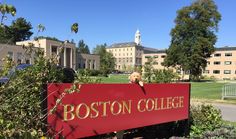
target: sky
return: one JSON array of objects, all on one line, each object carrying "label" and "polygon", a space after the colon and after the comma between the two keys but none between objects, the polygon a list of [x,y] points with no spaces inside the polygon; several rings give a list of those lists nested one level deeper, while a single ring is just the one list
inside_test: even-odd
[{"label": "sky", "polygon": [[[115,43],[130,42],[134,41],[134,35],[137,29],[139,29],[141,33],[141,42],[143,46],[161,49],[165,49],[169,47],[171,38],[170,33],[171,29],[175,26],[174,21],[177,10],[178,10],[185,6],[189,6],[194,0],[0,0],[1,3],[11,4],[15,6],[17,10],[17,15],[14,17],[9,16],[6,22],[6,24],[19,17],[23,17],[32,24],[34,34],[32,37],[36,36],[37,28],[36,30],[38,24],[42,24],[47,28],[44,32],[39,34],[39,36],[46,36],[55,37],[61,40],[74,40],[77,44],[82,38],[87,45],[88,45],[91,51],[97,45],[105,43],[109,45]],[[216,33],[218,40],[215,47],[231,46],[236,46],[236,0],[215,0],[216,5],[218,6],[218,11],[222,14],[222,19],[219,24],[219,31]],[[77,34],[71,33],[70,26],[76,22],[79,24],[79,30]]]}]

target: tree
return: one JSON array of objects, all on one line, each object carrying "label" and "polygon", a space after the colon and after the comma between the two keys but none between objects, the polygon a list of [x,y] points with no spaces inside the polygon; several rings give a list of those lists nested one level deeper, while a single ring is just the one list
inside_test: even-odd
[{"label": "tree", "polygon": [[106,49],[107,45],[105,44],[101,45],[97,45],[95,49],[94,47],[93,53],[96,54],[100,55],[100,69],[103,73],[103,75],[106,75],[110,73],[114,70],[115,64],[115,59],[112,54],[106,51]]},{"label": "tree", "polygon": [[77,48],[80,53],[90,54],[90,51],[88,45],[85,44],[83,40],[80,40],[78,44],[78,48]]},{"label": "tree", "polygon": [[0,27],[0,42],[3,43],[10,43],[15,44],[15,42],[20,41],[28,40],[30,38],[33,33],[33,32],[29,31],[33,28],[32,27],[31,23],[26,21],[25,19],[21,17],[22,18],[17,18],[16,20],[12,21],[12,24],[10,26],[4,25]]},{"label": "tree", "polygon": [[0,6],[1,20],[0,24],[2,27],[3,23],[3,20],[7,19],[6,13],[7,14],[11,14],[13,16],[17,15],[16,14],[16,9],[13,5],[5,4],[1,4],[0,2]]},{"label": "tree", "polygon": [[214,51],[214,45],[218,39],[215,34],[218,30],[218,24],[221,19],[221,14],[217,11],[217,7],[213,0],[197,0],[189,6],[184,7],[177,12],[177,16],[175,20],[175,27],[171,30],[171,34],[172,38],[170,47],[167,51],[167,56],[164,62],[164,65],[170,67],[170,66],[175,67],[180,67],[184,71],[190,71],[190,80],[198,80],[202,72],[205,68],[207,64],[207,60]]},{"label": "tree", "polygon": [[149,61],[145,62],[144,69],[144,78],[146,82],[151,83],[152,82],[153,68],[154,70],[153,66],[153,62],[154,62],[152,57],[151,57],[147,59]]},{"label": "tree", "polygon": [[19,18],[18,18],[14,21],[13,21],[11,26],[10,26],[12,37],[12,42],[14,42],[14,43],[18,41],[20,41],[29,40],[31,36],[34,33],[30,31],[32,28],[32,27],[31,23],[26,21],[27,20],[21,17]]}]

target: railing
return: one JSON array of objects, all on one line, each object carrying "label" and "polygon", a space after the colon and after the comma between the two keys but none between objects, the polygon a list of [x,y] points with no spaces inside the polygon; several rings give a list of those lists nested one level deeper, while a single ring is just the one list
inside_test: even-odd
[{"label": "railing", "polygon": [[236,98],[236,84],[230,83],[232,84],[225,84],[222,88],[222,99],[229,98]]}]

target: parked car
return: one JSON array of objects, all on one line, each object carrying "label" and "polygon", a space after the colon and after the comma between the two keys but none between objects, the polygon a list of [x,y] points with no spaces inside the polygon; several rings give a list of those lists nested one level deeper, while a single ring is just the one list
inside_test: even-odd
[{"label": "parked car", "polygon": [[7,76],[0,77],[0,85],[7,83],[9,80],[14,74],[16,70],[23,70],[32,65],[30,64],[20,64],[18,65],[14,68],[13,68],[9,71]]}]

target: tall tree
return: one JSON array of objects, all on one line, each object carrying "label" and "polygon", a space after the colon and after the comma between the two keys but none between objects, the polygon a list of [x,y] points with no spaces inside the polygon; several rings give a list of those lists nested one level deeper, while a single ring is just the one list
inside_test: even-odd
[{"label": "tall tree", "polygon": [[171,44],[167,52],[167,56],[163,65],[167,66],[180,67],[184,71],[190,71],[190,80],[198,80],[202,72],[205,68],[207,64],[207,60],[214,51],[214,46],[217,40],[217,38],[215,34],[218,30],[218,24],[221,19],[221,14],[217,11],[217,7],[213,0],[197,0],[189,6],[184,7],[177,12],[177,16],[175,20],[175,27],[171,31],[172,40],[171,38]]},{"label": "tall tree", "polygon": [[115,59],[112,54],[106,51],[106,49],[107,45],[105,44],[101,44],[103,45],[97,45],[95,49],[94,47],[93,54],[96,54],[100,55],[100,70],[104,73],[102,74],[106,75],[110,73],[114,70],[115,64]]},{"label": "tall tree", "polygon": [[16,18],[18,19],[14,20],[10,26],[5,25],[0,27],[0,43],[11,43],[13,44],[18,41],[28,40],[31,36],[34,33],[30,31],[32,28],[32,27],[31,23],[26,21],[25,19],[21,17],[22,18]]},{"label": "tall tree", "polygon": [[3,25],[3,21],[8,18],[7,17],[7,16],[5,15],[10,14],[13,16],[17,15],[16,14],[16,9],[13,5],[5,4],[0,3],[0,14],[1,12],[0,16],[1,14],[1,19],[0,23],[1,27]]},{"label": "tall tree", "polygon": [[90,54],[90,51],[88,45],[85,44],[83,40],[80,40],[78,44],[78,51],[81,53]]},{"label": "tall tree", "polygon": [[12,42],[14,42],[14,43],[18,41],[21,41],[30,39],[30,38],[33,33],[34,32],[29,31],[33,28],[32,27],[31,23],[26,21],[27,20],[21,17],[19,18],[18,18],[14,21],[13,21],[11,26],[10,26],[12,37],[13,37]]}]

